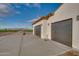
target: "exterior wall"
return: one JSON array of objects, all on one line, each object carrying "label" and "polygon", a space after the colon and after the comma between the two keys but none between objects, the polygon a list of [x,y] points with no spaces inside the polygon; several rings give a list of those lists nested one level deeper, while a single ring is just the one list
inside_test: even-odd
[{"label": "exterior wall", "polygon": [[49,19],[47,22],[48,26],[47,27],[47,35],[49,40],[51,40],[51,23]]},{"label": "exterior wall", "polygon": [[[44,24],[43,23],[43,20],[41,20],[41,21],[35,24],[33,24],[33,35],[35,35],[35,34],[34,31],[35,33],[34,27],[40,25]],[[41,32],[41,39],[42,37],[42,31]],[[42,26],[41,29],[42,30]]]},{"label": "exterior wall", "polygon": [[35,33],[34,34],[35,29],[34,31],[34,25],[33,28],[33,36]]},{"label": "exterior wall", "polygon": [[33,36],[34,34],[34,27],[40,25],[41,25],[41,38],[43,39],[47,39],[47,21],[46,20],[42,20],[33,25]]},{"label": "exterior wall", "polygon": [[49,28],[50,28],[48,32],[49,38],[50,40],[51,38],[51,34],[50,36],[51,32],[51,23],[52,23],[64,20],[71,18],[72,18],[73,22],[72,27],[72,47],[75,48],[79,49],[79,20],[77,20],[77,15],[79,15],[79,4],[75,3],[65,3],[67,4],[63,4],[55,13],[55,15],[49,18],[48,23],[50,23]]},{"label": "exterior wall", "polygon": [[47,31],[47,27],[48,23],[47,25],[47,20],[43,20],[42,29],[42,38],[44,39],[48,39],[47,33],[48,35]]}]

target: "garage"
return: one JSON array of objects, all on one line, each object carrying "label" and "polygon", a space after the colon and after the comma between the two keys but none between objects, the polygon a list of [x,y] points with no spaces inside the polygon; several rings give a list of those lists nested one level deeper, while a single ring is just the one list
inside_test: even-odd
[{"label": "garage", "polygon": [[42,37],[41,36],[41,25],[37,25],[39,26],[35,26],[34,30],[36,31],[34,32],[36,36]]},{"label": "garage", "polygon": [[72,47],[72,18],[68,19],[61,21],[53,23],[52,23],[51,28],[51,32],[52,36],[51,34],[52,40],[53,40],[66,45]]}]

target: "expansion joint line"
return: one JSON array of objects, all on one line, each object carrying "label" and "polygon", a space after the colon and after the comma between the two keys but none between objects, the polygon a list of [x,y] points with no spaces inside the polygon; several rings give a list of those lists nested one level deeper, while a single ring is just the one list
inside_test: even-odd
[{"label": "expansion joint line", "polygon": [[20,43],[18,55],[19,57],[21,54],[23,42],[24,34],[23,32],[22,37]]}]

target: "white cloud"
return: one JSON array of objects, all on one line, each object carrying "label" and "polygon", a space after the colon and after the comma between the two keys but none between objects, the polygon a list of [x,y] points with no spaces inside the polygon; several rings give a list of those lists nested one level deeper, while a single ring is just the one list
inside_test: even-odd
[{"label": "white cloud", "polygon": [[30,3],[26,3],[26,6],[30,6]]},{"label": "white cloud", "polygon": [[39,16],[38,18],[26,21],[27,22],[33,22],[41,18]]},{"label": "white cloud", "polygon": [[33,6],[36,7],[40,8],[40,3],[34,3]]},{"label": "white cloud", "polygon": [[2,10],[7,8],[7,5],[3,4],[0,4],[0,9],[2,9]]},{"label": "white cloud", "polygon": [[22,6],[17,5],[14,7],[19,8]]},{"label": "white cloud", "polygon": [[21,14],[21,12],[20,11],[16,11],[16,14]]},{"label": "white cloud", "polygon": [[4,3],[0,3],[0,17],[4,17],[13,15],[17,13],[18,14],[21,12],[16,12],[16,11],[11,5],[11,4],[6,3],[8,4]]},{"label": "white cloud", "polygon": [[8,15],[10,10],[9,9],[9,5],[11,4],[8,4],[0,3],[0,16],[4,16]]},{"label": "white cloud", "polygon": [[0,11],[4,11],[3,12],[7,10],[8,10],[10,4],[8,4],[0,3]]},{"label": "white cloud", "polygon": [[26,6],[31,7],[36,7],[40,8],[40,3],[36,3],[30,4],[32,3],[26,3]]}]

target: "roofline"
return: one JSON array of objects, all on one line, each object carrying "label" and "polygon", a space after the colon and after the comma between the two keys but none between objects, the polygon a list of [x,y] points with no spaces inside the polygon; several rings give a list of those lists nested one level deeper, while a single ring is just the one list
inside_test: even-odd
[{"label": "roofline", "polygon": [[33,25],[42,20],[48,20],[48,18],[54,15],[54,13],[50,13],[46,16],[44,16],[37,20],[33,22],[32,21],[32,25]]},{"label": "roofline", "polygon": [[54,13],[64,4],[63,2],[60,6],[59,8],[58,6],[58,8]]},{"label": "roofline", "polygon": [[37,20],[32,22],[32,25],[35,24],[40,21],[43,20],[44,17],[41,17],[41,18]]},{"label": "roofline", "polygon": [[60,6],[59,8],[58,6],[58,8],[54,13],[50,13],[46,16],[44,16],[37,20],[33,22],[32,21],[32,25],[33,25],[42,20],[48,20],[50,18],[48,17],[54,16],[55,12],[64,4],[62,3]]}]

